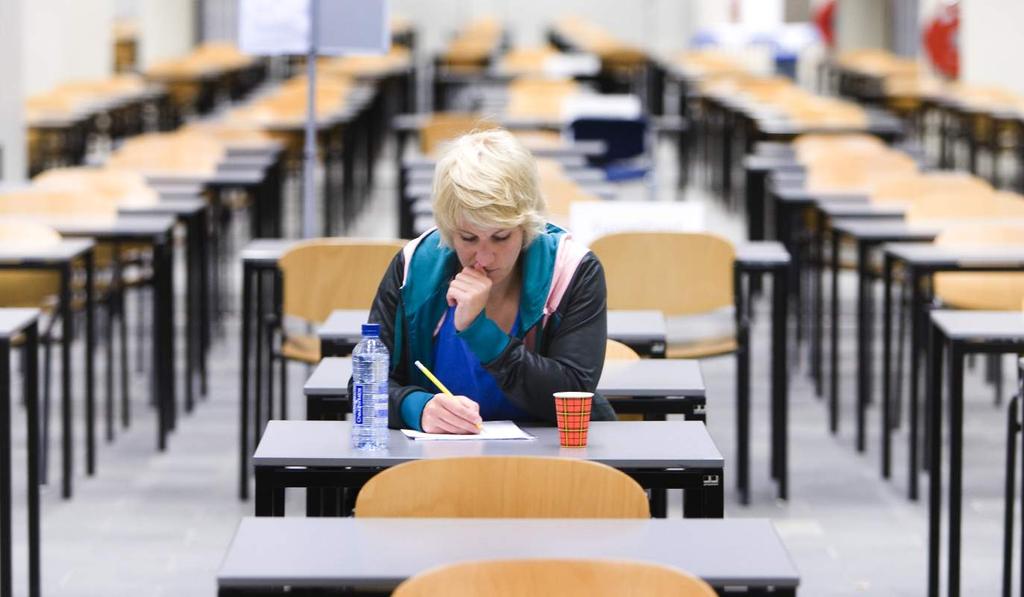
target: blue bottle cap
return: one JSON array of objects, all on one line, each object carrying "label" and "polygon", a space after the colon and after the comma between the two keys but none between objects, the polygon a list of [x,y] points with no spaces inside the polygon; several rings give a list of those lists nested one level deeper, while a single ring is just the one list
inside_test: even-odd
[{"label": "blue bottle cap", "polygon": [[380,331],[380,324],[374,323],[366,323],[362,325],[361,329],[363,337],[379,337]]}]

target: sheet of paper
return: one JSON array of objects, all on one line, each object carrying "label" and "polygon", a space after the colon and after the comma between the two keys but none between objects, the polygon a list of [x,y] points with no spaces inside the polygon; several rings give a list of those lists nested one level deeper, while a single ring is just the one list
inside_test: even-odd
[{"label": "sheet of paper", "polygon": [[408,429],[401,429],[403,434],[413,440],[426,441],[456,441],[479,440],[531,440],[536,438],[524,431],[514,421],[505,421],[485,421],[479,434],[466,435],[448,434],[438,434],[426,433]]}]

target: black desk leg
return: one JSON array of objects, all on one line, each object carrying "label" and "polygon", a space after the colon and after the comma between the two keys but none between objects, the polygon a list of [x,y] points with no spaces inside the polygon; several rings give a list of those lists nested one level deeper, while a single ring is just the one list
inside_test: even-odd
[{"label": "black desk leg", "polygon": [[884,256],[883,275],[883,377],[882,383],[883,391],[883,401],[881,411],[881,425],[882,447],[881,462],[883,478],[889,479],[891,475],[891,435],[892,431],[891,418],[891,389],[892,325],[892,294],[893,262],[891,256],[887,252]]},{"label": "black desk leg", "polygon": [[255,363],[254,380],[254,398],[253,405],[255,426],[254,424],[253,445],[258,445],[262,432],[262,405],[264,400],[263,391],[263,372],[264,350],[263,346],[264,336],[263,328],[266,324],[264,304],[264,271],[256,270],[251,273],[254,277],[255,311],[254,316]]},{"label": "black desk leg", "polygon": [[[958,597],[960,589],[960,571],[962,492],[963,407],[963,363],[964,351],[956,342],[950,342],[949,399],[950,425],[950,464],[948,528],[948,597]],[[941,468],[941,462],[935,458],[931,471]],[[937,401],[932,404],[934,412],[941,409],[941,403]]]},{"label": "black desk leg", "polygon": [[38,597],[41,591],[40,570],[40,547],[39,432],[38,385],[38,323],[33,323],[25,330],[24,367],[24,395],[27,408],[27,449],[28,533],[29,597]]},{"label": "black desk leg", "polygon": [[285,512],[284,495],[284,486],[276,486],[275,473],[271,468],[257,466],[255,470],[255,516],[284,516]]},{"label": "black desk leg", "polygon": [[13,593],[13,561],[12,550],[13,540],[12,517],[12,475],[11,448],[10,381],[10,342],[6,340],[0,340],[0,597],[10,597]]},{"label": "black desk leg", "polygon": [[186,221],[186,250],[185,265],[186,269],[185,282],[186,309],[185,314],[185,349],[186,353],[185,364],[185,411],[190,414],[194,407],[194,378],[197,368],[198,355],[200,350],[198,346],[197,319],[200,309],[197,298],[197,290],[196,277],[198,266],[198,236],[196,232],[195,215]]},{"label": "black desk leg", "polygon": [[[931,405],[928,423],[931,429],[930,438],[930,451],[933,465],[929,477],[929,502],[928,591],[929,597],[938,597],[939,591],[941,524],[941,496],[942,474],[941,460],[942,398],[942,371],[944,343],[941,333],[935,326],[931,326],[929,356],[929,373],[928,377],[929,393],[928,399]],[[916,480],[916,462],[912,462],[911,478]]]},{"label": "black desk leg", "polygon": [[839,344],[838,339],[839,314],[838,277],[840,267],[839,258],[839,235],[837,231],[833,230],[831,241],[831,250],[832,272],[830,301],[831,305],[830,314],[831,318],[830,339],[831,348],[830,353],[830,380],[829,413],[830,429],[833,434],[837,433],[839,428],[838,379]]},{"label": "black desk leg", "polygon": [[199,211],[196,235],[197,233],[199,248],[199,272],[198,276],[200,308],[201,351],[200,362],[200,391],[203,396],[207,396],[208,386],[207,366],[208,362],[208,353],[211,343],[211,311],[212,307],[209,288],[210,284],[209,269],[209,231],[207,217],[208,207]]},{"label": "black desk leg", "polygon": [[650,508],[652,517],[657,518],[667,518],[667,490],[663,488],[652,488],[649,490]]},{"label": "black desk leg", "polygon": [[[911,339],[910,362],[910,382],[909,413],[910,417],[908,483],[909,499],[916,501],[918,497],[918,472],[919,403],[918,398],[919,366],[920,346],[919,341],[924,331],[920,328],[927,323],[922,320],[921,313],[924,309],[921,303],[923,298],[920,286],[921,282],[914,268],[907,265],[905,271],[912,294],[910,312]],[[937,455],[930,451],[930,457],[934,459]]]},{"label": "black desk leg", "polygon": [[71,346],[73,339],[73,327],[71,308],[71,273],[69,264],[65,264],[60,270],[61,282],[61,302],[60,306],[62,325],[61,350],[62,416],[62,497],[69,500],[72,495],[73,458],[73,446],[72,442],[73,428],[73,418],[72,414],[73,402],[71,394]]},{"label": "black desk leg", "polygon": [[241,326],[241,359],[239,443],[239,498],[246,501],[249,496],[249,466],[248,462],[249,454],[249,411],[250,399],[249,388],[250,346],[252,315],[252,296],[253,276],[252,267],[247,263],[243,263],[243,275]]},{"label": "black desk leg", "polygon": [[1014,541],[1013,532],[1014,512],[1016,489],[1016,441],[1019,427],[1018,420],[1018,405],[1021,396],[1014,396],[1008,405],[1007,428],[1007,439],[1004,502],[1003,552],[1001,596],[1010,597],[1013,579],[1012,564]]},{"label": "black desk leg", "polygon": [[724,518],[724,480],[722,469],[709,469],[701,472],[698,478],[698,486],[685,489],[684,512],[684,518]]},{"label": "black desk leg", "polygon": [[95,446],[95,385],[94,381],[95,365],[94,351],[95,341],[94,316],[94,253],[90,251],[84,255],[86,276],[85,341],[86,405],[86,437],[87,473],[90,477],[95,474],[96,463]]},{"label": "black desk leg", "polygon": [[826,232],[826,215],[818,211],[817,231],[814,241],[814,253],[813,274],[814,278],[813,311],[811,350],[811,376],[814,382],[815,394],[820,398],[823,394],[822,354],[823,350],[823,310],[824,306],[823,293],[825,260],[824,259],[824,240]]},{"label": "black desk leg", "polygon": [[115,433],[114,358],[114,320],[122,316],[117,309],[117,297],[121,270],[120,259],[120,244],[115,242],[111,248],[111,266],[112,278],[106,298],[107,324],[108,329],[104,348],[105,352],[105,385],[106,389],[105,410],[105,436],[107,443],[113,443]]},{"label": "black desk leg", "polygon": [[865,452],[865,423],[867,402],[869,369],[869,348],[870,336],[868,328],[871,324],[868,317],[868,293],[870,289],[870,284],[868,268],[868,244],[862,241],[857,241],[857,272],[858,278],[857,301],[857,400],[856,433],[856,448],[858,452]]},{"label": "black desk leg", "polygon": [[778,484],[778,498],[788,500],[788,349],[787,345],[788,335],[788,326],[785,290],[788,284],[787,278],[788,274],[787,268],[783,266],[775,270],[775,277],[773,281],[772,324],[772,395],[773,410],[778,420],[773,426],[776,444],[773,453],[773,461],[777,463],[776,476]]},{"label": "black desk leg", "polygon": [[749,322],[747,315],[745,290],[743,285],[744,277],[739,267],[734,266],[735,315],[737,320],[737,412],[737,487],[742,505],[749,505],[749,434],[750,401],[749,366],[750,362],[749,351]]}]

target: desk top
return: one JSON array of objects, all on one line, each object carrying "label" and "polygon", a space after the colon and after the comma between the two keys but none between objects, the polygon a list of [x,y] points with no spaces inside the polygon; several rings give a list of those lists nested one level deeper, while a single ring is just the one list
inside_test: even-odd
[{"label": "desk top", "polygon": [[782,243],[775,241],[757,241],[741,243],[736,246],[736,262],[748,268],[763,266],[768,267],[787,264],[790,262],[790,256]]},{"label": "desk top", "polygon": [[941,232],[937,227],[913,225],[900,219],[852,218],[834,220],[832,226],[834,230],[858,240],[881,242],[910,241],[931,241]]},{"label": "desk top", "polygon": [[938,245],[931,243],[898,243],[885,246],[883,251],[908,264],[925,266],[969,269],[974,268],[997,269],[1009,269],[1024,268],[1024,247],[1016,246],[1004,246],[994,247]]},{"label": "desk top", "polygon": [[95,242],[89,239],[62,239],[60,242],[43,247],[33,248],[12,248],[0,246],[0,264],[33,265],[50,266],[69,262],[94,247]]},{"label": "desk top", "polygon": [[587,446],[582,448],[564,448],[560,446],[557,427],[524,427],[536,440],[422,441],[411,440],[396,430],[390,430],[388,450],[359,451],[350,446],[350,421],[292,421],[274,420],[269,422],[253,456],[254,466],[384,467],[421,459],[466,456],[538,456],[586,459],[618,468],[635,469],[659,469],[678,468],[695,469],[722,468],[724,460],[703,423],[692,421],[625,421],[591,422]]},{"label": "desk top", "polygon": [[[684,397],[702,397],[706,395],[706,388],[698,361],[681,359],[642,359],[634,361],[606,361],[597,388],[598,393],[609,396],[657,397],[679,396]],[[352,373],[351,357],[329,357],[321,360],[303,387],[306,396],[321,396],[348,397],[348,381]]]},{"label": "desk top", "polygon": [[596,519],[499,519],[269,518],[243,518],[216,578],[220,587],[301,586],[340,586],[392,588],[417,573],[444,564],[483,559],[544,558],[582,558],[625,559],[658,563],[689,571],[714,586],[796,587],[800,575],[771,522],[763,519],[656,519],[634,520]]},{"label": "desk top", "polygon": [[84,237],[91,237],[103,239],[115,239],[138,238],[149,239],[155,236],[168,235],[175,224],[175,218],[171,216],[142,214],[138,215],[130,214],[121,214],[112,220],[98,220],[65,218],[59,219],[43,218],[42,222],[50,226],[63,236]]},{"label": "desk top", "polygon": [[18,334],[28,326],[37,320],[40,313],[40,309],[30,308],[2,308],[0,311],[0,339],[9,340]]},{"label": "desk top", "polygon": [[196,198],[174,198],[176,199],[162,200],[150,205],[119,206],[118,213],[122,215],[157,215],[186,216],[195,214],[205,209],[207,204],[205,200]]},{"label": "desk top", "polygon": [[854,217],[863,218],[903,218],[906,211],[905,205],[897,204],[886,204],[880,205],[869,202],[865,196],[858,198],[851,197],[843,200],[826,199],[818,202],[817,206],[820,211],[830,218]]},{"label": "desk top", "polygon": [[1024,343],[1024,312],[1018,311],[971,311],[949,310],[932,310],[931,319],[934,324],[939,327],[946,336],[954,340],[974,340],[978,341],[993,340],[1000,340]]},{"label": "desk top", "polygon": [[281,256],[289,249],[302,241],[295,239],[253,239],[240,251],[240,257],[243,263],[257,265],[272,266],[276,265]]},{"label": "desk top", "polygon": [[[656,310],[608,310],[608,337],[625,342],[664,342],[666,338],[666,323],[663,314]],[[361,327],[368,319],[368,310],[359,310],[339,309],[333,311],[325,322],[319,326],[317,332],[320,339],[329,341],[357,343],[361,337]]]}]

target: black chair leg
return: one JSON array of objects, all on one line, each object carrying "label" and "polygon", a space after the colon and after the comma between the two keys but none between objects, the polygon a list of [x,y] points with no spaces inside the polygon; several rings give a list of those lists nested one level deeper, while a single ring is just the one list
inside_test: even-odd
[{"label": "black chair leg", "polygon": [[899,284],[900,291],[898,300],[899,312],[897,319],[897,350],[895,374],[895,378],[892,382],[893,398],[891,406],[891,421],[893,429],[900,429],[902,422],[902,401],[905,359],[906,335],[906,324],[908,316],[906,284]]}]

